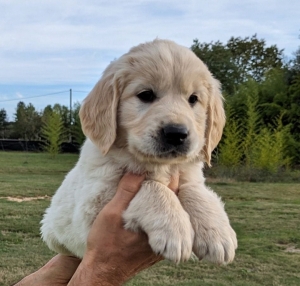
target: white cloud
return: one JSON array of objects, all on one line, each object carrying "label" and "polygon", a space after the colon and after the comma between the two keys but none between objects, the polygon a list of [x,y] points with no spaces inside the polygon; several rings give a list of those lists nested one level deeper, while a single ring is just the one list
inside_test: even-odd
[{"label": "white cloud", "polygon": [[24,97],[21,93],[17,92],[16,95],[16,96],[18,99],[22,99]]},{"label": "white cloud", "polygon": [[0,22],[0,60],[1,64],[0,77],[0,83],[4,84],[11,83],[42,84],[83,83],[95,82],[107,64],[113,59],[121,55],[134,45],[151,40],[156,37],[172,39],[185,46],[191,46],[193,39],[198,37],[200,41],[208,42],[220,40],[225,43],[231,36],[250,36],[257,32],[259,38],[265,38],[268,45],[277,44],[289,56],[298,46],[300,0],[279,1],[275,0],[266,0],[262,1],[254,0],[241,1],[235,0],[213,0],[209,1],[191,0],[155,0],[151,1],[141,0],[124,0],[105,1],[89,0],[85,1],[73,0],[45,0],[41,1],[31,0],[18,0],[12,1],[0,0],[1,17]]}]

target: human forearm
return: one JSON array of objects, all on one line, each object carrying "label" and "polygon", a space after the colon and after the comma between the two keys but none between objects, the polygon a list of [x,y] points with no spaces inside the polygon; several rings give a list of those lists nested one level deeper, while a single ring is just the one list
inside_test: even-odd
[{"label": "human forearm", "polygon": [[65,286],[69,281],[76,270],[81,260],[75,257],[58,254],[54,257],[45,265],[41,268],[35,272],[24,278],[14,286],[57,286]]},{"label": "human forearm", "polygon": [[124,284],[129,278],[123,273],[118,266],[114,266],[107,263],[100,263],[91,259],[84,259],[77,269],[75,273],[67,286],[87,285],[92,286],[96,285],[105,286],[120,286]]},{"label": "human forearm", "polygon": [[17,286],[30,286],[28,285],[36,286],[40,285],[37,278],[38,278],[37,273],[35,272],[24,278],[22,280],[15,284],[12,285]]}]

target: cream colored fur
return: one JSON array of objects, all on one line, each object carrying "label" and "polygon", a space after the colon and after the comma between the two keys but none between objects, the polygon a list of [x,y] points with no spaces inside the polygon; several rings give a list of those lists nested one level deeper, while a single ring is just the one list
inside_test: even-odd
[{"label": "cream colored fur", "polygon": [[[236,236],[230,224],[222,202],[218,196],[205,185],[202,169],[204,162],[210,164],[211,153],[220,140],[225,122],[223,104],[218,81],[214,79],[204,64],[188,49],[166,40],[155,40],[133,48],[119,59],[111,63],[104,72],[103,76],[85,100],[80,112],[83,130],[88,138],[82,148],[79,160],[76,165],[67,176],[53,197],[52,201],[43,218],[41,230],[43,238],[52,250],[63,253],[71,253],[82,258],[85,252],[87,236],[92,223],[98,213],[114,196],[119,180],[125,172],[143,173],[147,171],[147,176],[140,190],[128,207],[123,216],[126,228],[136,231],[141,230],[146,231],[152,250],[175,262],[183,261],[189,259],[193,251],[200,259],[204,258],[217,263],[227,263],[233,260],[237,243]],[[182,124],[187,127],[189,144],[185,153],[171,157],[158,150],[156,138],[164,124]],[[178,197],[166,187],[170,181],[171,175],[180,171],[180,184]],[[136,95],[145,90],[152,90],[158,98],[152,103],[144,103]],[[197,95],[198,101],[193,107],[188,101],[191,94]]]}]

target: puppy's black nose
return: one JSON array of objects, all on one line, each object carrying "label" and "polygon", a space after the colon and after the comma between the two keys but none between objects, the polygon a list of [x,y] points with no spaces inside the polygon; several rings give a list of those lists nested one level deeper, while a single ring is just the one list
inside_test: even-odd
[{"label": "puppy's black nose", "polygon": [[163,128],[162,129],[162,135],[166,142],[171,145],[176,146],[184,144],[184,142],[188,135],[188,131],[186,127],[184,125],[174,124],[169,124],[171,125],[167,125]]}]

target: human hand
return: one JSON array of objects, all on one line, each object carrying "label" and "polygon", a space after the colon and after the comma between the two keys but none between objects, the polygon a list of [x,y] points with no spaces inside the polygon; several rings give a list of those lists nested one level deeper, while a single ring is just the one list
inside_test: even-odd
[{"label": "human hand", "polygon": [[[68,285],[121,285],[139,272],[149,267],[164,258],[154,254],[148,243],[148,236],[144,233],[135,233],[124,229],[122,215],[135,195],[139,190],[144,177],[131,174],[126,174],[120,181],[115,197],[108,203],[98,215],[93,224],[88,237],[87,245],[87,249],[82,262]],[[168,187],[176,193],[178,192],[178,186],[179,176],[175,176]]]}]

